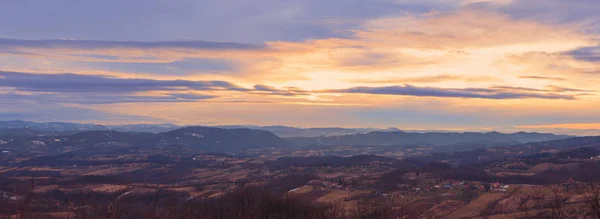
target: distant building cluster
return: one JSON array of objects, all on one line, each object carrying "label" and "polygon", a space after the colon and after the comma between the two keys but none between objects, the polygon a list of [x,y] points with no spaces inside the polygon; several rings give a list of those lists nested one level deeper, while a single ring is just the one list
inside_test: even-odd
[{"label": "distant building cluster", "polygon": [[342,185],[338,183],[320,180],[311,180],[307,185],[311,186],[320,187],[323,189],[337,189],[350,191],[354,191],[357,190],[348,185]]}]

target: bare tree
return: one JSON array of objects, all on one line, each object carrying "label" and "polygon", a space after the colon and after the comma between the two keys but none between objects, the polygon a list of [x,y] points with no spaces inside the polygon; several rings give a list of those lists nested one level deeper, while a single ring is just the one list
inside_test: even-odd
[{"label": "bare tree", "polygon": [[[31,218],[32,213],[31,209],[31,205],[34,193],[35,187],[35,178],[31,176],[30,182],[27,188],[26,194],[18,205],[17,208],[17,219],[26,219]],[[17,193],[17,191],[14,192]]]},{"label": "bare tree", "polygon": [[122,203],[119,197],[116,197],[114,200],[109,203],[108,210],[108,218],[111,219],[119,219],[122,214],[123,210]]},{"label": "bare tree", "polygon": [[550,209],[550,215],[552,218],[561,219],[565,219],[569,218],[568,213],[566,206],[566,204],[567,198],[564,190],[560,184],[556,184],[549,187],[550,193],[550,198],[546,203],[547,207]]},{"label": "bare tree", "polygon": [[588,216],[592,218],[599,219],[600,219],[600,187],[599,187],[592,182],[589,182],[584,190],[584,194],[586,203],[588,208]]}]

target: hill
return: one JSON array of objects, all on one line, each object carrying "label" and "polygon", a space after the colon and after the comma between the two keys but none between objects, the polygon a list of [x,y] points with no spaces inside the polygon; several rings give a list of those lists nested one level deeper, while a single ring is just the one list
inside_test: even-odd
[{"label": "hill", "polygon": [[[528,143],[524,144],[475,149],[448,153],[433,153],[412,158],[427,162],[445,162],[457,165],[464,165],[506,159],[512,159],[524,157],[532,155],[539,156],[548,153],[563,155],[562,157],[575,156],[569,151],[583,147],[600,148],[600,136],[594,137],[579,137],[571,138],[549,141]],[[583,157],[595,156],[595,153],[590,153],[589,156],[585,156]],[[580,152],[578,156],[582,156]]]},{"label": "hill", "polygon": [[11,149],[11,151],[29,151],[34,150],[48,152],[60,152],[68,149],[87,148],[95,146],[101,146],[105,147],[125,145],[134,146],[141,148],[157,148],[184,147],[208,151],[221,152],[238,152],[245,149],[252,148],[279,147],[287,146],[287,142],[268,131],[245,129],[226,129],[206,127],[190,127],[178,129],[173,131],[155,134],[151,133],[127,132],[122,132],[107,130],[86,131],[74,134],[64,135],[25,135],[30,132],[26,130],[25,134],[19,133],[0,135],[0,146],[4,149]]},{"label": "hill", "polygon": [[331,166],[335,167],[340,166],[354,166],[367,165],[373,163],[378,163],[391,165],[396,163],[398,160],[391,158],[384,157],[372,155],[359,155],[355,156],[348,157],[332,156],[305,157],[281,157],[274,161],[267,163],[270,165],[275,167],[284,168],[291,166],[307,167],[316,166]]},{"label": "hill", "polygon": [[154,136],[154,141],[160,145],[179,145],[212,151],[220,151],[224,152],[231,151],[237,151],[250,148],[281,147],[288,146],[287,142],[269,131],[248,129],[241,128],[235,129],[227,129],[207,127],[188,127],[168,132],[158,134]]},{"label": "hill", "polygon": [[9,121],[0,121],[0,129],[33,129],[41,131],[61,132],[64,131],[79,131],[102,130],[107,130],[108,128],[104,126],[95,124],[83,124],[77,123],[59,122],[55,122],[41,123],[28,121],[16,120]]},{"label": "hill", "polygon": [[509,134],[494,132],[480,133],[474,132],[452,133],[431,132],[425,133],[413,133],[398,131],[389,132],[376,131],[368,133],[337,136],[303,137],[285,138],[298,146],[327,145],[397,145],[401,146],[414,145],[432,145],[437,146],[475,143],[480,144],[513,143],[523,143],[554,140],[567,138],[571,136],[540,133],[520,132]]}]

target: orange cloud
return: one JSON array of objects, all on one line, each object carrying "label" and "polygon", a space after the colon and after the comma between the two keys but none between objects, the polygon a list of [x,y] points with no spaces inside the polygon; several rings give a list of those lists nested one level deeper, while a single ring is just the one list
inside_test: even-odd
[{"label": "orange cloud", "polygon": [[[143,46],[109,47],[57,46],[51,47],[13,46],[20,53],[0,54],[0,62],[6,70],[39,73],[37,74],[71,72],[76,74],[101,75],[123,78],[146,78],[160,80],[225,80],[249,88],[257,84],[273,86],[281,92],[302,91],[304,95],[292,96],[276,96],[271,94],[222,91],[211,91],[218,99],[194,103],[151,104],[157,107],[151,111],[143,110],[143,104],[94,105],[94,109],[116,113],[149,116],[180,123],[209,123],[213,122],[234,123],[276,124],[288,117],[288,124],[352,124],[352,119],[345,119],[344,109],[383,109],[393,111],[396,107],[421,112],[434,112],[479,116],[492,115],[496,117],[519,118],[538,116],[558,116],[576,112],[579,116],[594,117],[600,102],[596,93],[600,74],[591,74],[600,70],[600,64],[575,59],[563,53],[582,47],[594,45],[598,36],[580,32],[577,25],[550,25],[527,20],[517,20],[503,14],[465,9],[456,12],[398,16],[365,21],[360,29],[352,30],[353,36],[346,38],[329,38],[309,40],[301,42],[266,42],[263,46],[219,49],[191,48],[173,46],[153,47]],[[105,71],[101,69],[92,69],[75,63],[104,62],[166,63],[191,58],[226,59],[237,65],[231,74],[204,72],[191,72],[185,75],[151,74],[141,70],[119,71]],[[439,96],[425,97],[380,95],[382,84],[389,88],[407,87],[403,83],[416,83],[418,88],[434,88],[439,91],[450,90],[465,92],[495,88],[532,93],[565,98],[552,100],[530,99],[525,100],[444,98]],[[374,88],[368,92],[358,93],[331,93],[310,91],[343,90],[354,87]],[[14,56],[22,56],[25,61],[16,63]],[[331,117],[323,116],[324,112],[334,113]],[[162,96],[163,92],[145,95]],[[290,117],[300,115],[298,119]]]},{"label": "orange cloud", "polygon": [[516,128],[529,129],[568,129],[583,130],[596,129],[600,129],[600,123],[568,123],[566,124],[560,124],[540,125],[516,126],[518,127]]},{"label": "orange cloud", "polygon": [[[137,42],[127,46],[112,46],[78,47],[77,45],[92,42],[80,42],[63,46],[41,47],[17,45],[13,47],[22,54],[34,54],[54,59],[89,62],[116,62],[167,63],[188,58],[200,58],[227,59],[241,66],[238,70],[247,78],[276,81],[297,80],[311,80],[306,74],[318,72],[322,74],[337,72],[383,75],[392,73],[408,75],[407,71],[418,72],[432,69],[466,67],[473,62],[478,62],[477,70],[491,67],[495,59],[503,59],[507,53],[519,54],[534,51],[554,52],[567,50],[590,44],[593,37],[578,32],[575,26],[549,26],[530,21],[514,20],[502,14],[469,10],[463,10],[455,13],[435,13],[423,16],[409,16],[377,19],[365,22],[362,30],[354,30],[354,37],[346,39],[332,38],[312,40],[301,42],[266,42],[265,46],[250,49],[237,47],[220,49],[189,48],[169,45],[159,47],[139,46]],[[469,73],[478,76],[487,73]]]}]

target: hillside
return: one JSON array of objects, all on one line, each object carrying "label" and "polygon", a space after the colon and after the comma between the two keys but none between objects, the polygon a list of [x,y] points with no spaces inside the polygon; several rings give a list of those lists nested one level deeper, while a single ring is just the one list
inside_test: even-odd
[{"label": "hillside", "polygon": [[[156,133],[167,132],[182,128],[192,126],[183,126],[171,124],[134,124],[112,125],[87,124],[63,122],[37,122],[18,120],[11,120],[9,121],[0,121],[0,130],[17,129],[32,129],[47,132],[57,133],[62,132],[68,132],[72,133],[85,131],[104,130],[110,130],[124,132],[147,132]],[[328,136],[347,135],[363,133],[367,133],[373,131],[397,131],[398,129],[392,128],[388,129],[360,128],[340,128],[336,127],[316,128],[303,128],[284,126],[265,126],[243,125],[222,125],[218,126],[210,126],[215,128],[230,129],[248,129],[263,130],[271,132],[281,137],[307,137]]]},{"label": "hillside", "polygon": [[24,130],[24,133],[12,133],[0,134],[0,146],[3,150],[29,152],[35,151],[48,152],[58,152],[80,148],[88,148],[101,145],[105,147],[123,145],[135,146],[141,148],[168,148],[176,146],[215,152],[238,152],[241,150],[250,148],[283,147],[287,145],[286,141],[267,131],[246,129],[227,129],[204,127],[189,127],[167,132],[155,134],[151,133],[127,132],[110,131],[106,130],[88,131],[66,135],[47,135],[41,136],[31,135],[30,129]]},{"label": "hillside", "polygon": [[438,146],[460,144],[468,144],[472,143],[483,144],[508,143],[523,143],[554,140],[567,138],[570,136],[541,133],[520,132],[509,134],[505,134],[497,132],[478,133],[476,132],[452,133],[429,132],[427,133],[412,133],[399,131],[387,132],[376,131],[363,134],[358,134],[338,136],[305,137],[285,138],[297,146],[326,145],[397,145],[401,146],[412,145],[431,145]]},{"label": "hillside", "polygon": [[108,130],[105,126],[94,124],[86,124],[63,122],[55,122],[41,123],[28,121],[16,120],[12,120],[8,121],[0,121],[0,129],[33,129],[43,131],[59,132],[66,131],[79,131],[102,130]]},{"label": "hillside", "polygon": [[224,152],[229,151],[237,151],[250,148],[281,147],[286,147],[288,143],[274,134],[268,131],[239,128],[237,129],[227,129],[207,127],[189,127],[158,134],[152,137],[157,145],[178,145],[200,149],[211,151],[220,151]]}]

